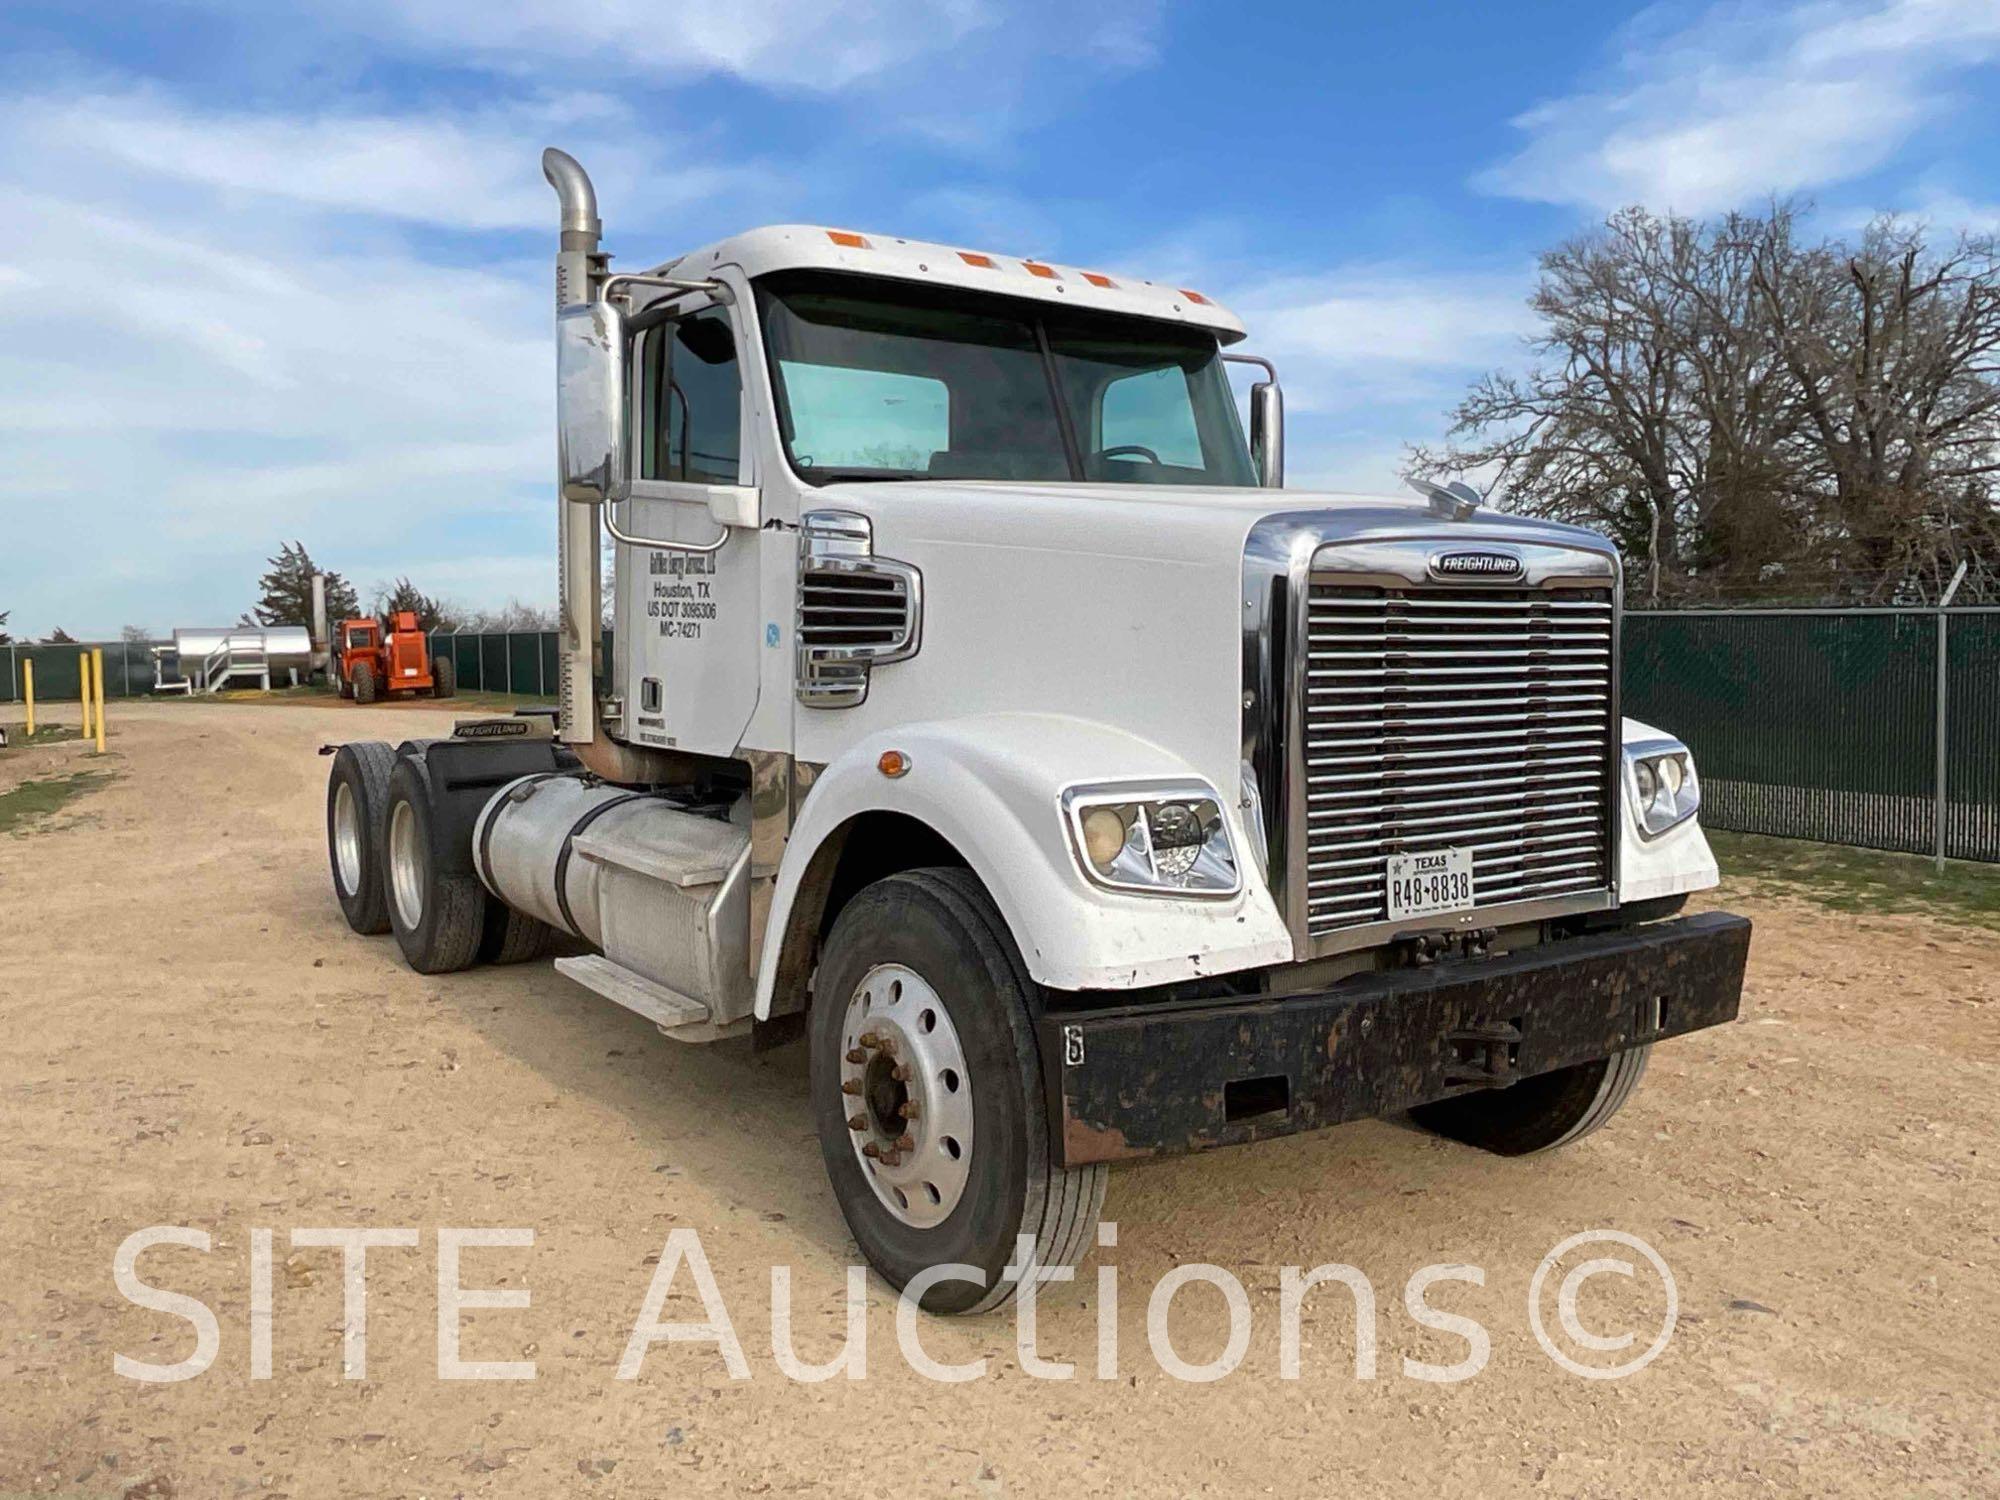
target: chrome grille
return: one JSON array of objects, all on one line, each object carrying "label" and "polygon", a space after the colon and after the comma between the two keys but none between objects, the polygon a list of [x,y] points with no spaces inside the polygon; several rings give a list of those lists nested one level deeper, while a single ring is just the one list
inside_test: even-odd
[{"label": "chrome grille", "polygon": [[1473,851],[1475,908],[1582,893],[1609,886],[1616,735],[1613,713],[1615,603],[1610,588],[1383,587],[1316,574],[1310,585],[1304,706],[1307,921],[1315,935],[1386,920],[1386,862],[1390,854],[1448,847]]}]

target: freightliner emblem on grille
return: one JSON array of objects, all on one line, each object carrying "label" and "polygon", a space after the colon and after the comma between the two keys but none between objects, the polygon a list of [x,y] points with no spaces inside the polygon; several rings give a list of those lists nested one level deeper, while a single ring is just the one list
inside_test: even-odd
[{"label": "freightliner emblem on grille", "polygon": [[1520,579],[1524,572],[1524,563],[1518,555],[1496,551],[1455,550],[1431,555],[1428,566],[1432,576],[1440,578],[1473,579],[1488,579],[1496,581],[1511,581]]}]

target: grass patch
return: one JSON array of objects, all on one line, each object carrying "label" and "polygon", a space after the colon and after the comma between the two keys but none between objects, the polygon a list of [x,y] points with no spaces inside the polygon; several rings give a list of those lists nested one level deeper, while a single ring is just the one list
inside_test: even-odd
[{"label": "grass patch", "polygon": [[80,730],[70,725],[46,723],[38,726],[31,736],[19,725],[9,725],[9,748],[18,748],[66,742],[82,738]]},{"label": "grass patch", "polygon": [[0,794],[0,833],[18,832],[24,825],[52,814],[79,796],[114,779],[109,771],[82,771],[60,777],[26,781]]},{"label": "grass patch", "polygon": [[1931,858],[1785,839],[1710,830],[1706,832],[1726,881],[1761,887],[1778,894],[1801,897],[1831,910],[1860,914],[1891,912],[1922,914],[2000,929],[2000,866],[1949,860],[1940,874]]}]

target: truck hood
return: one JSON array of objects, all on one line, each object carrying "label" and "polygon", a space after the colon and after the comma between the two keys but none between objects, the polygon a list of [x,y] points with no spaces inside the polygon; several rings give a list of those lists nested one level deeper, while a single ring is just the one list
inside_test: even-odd
[{"label": "truck hood", "polygon": [[[1446,542],[1540,542],[1606,549],[1603,540],[1579,529],[1524,517],[1479,512],[1463,522],[1440,518],[1423,500],[1349,494],[1216,488],[918,481],[830,485],[802,498],[804,510],[852,511],[870,518],[876,554],[914,565],[922,576],[922,645],[916,657],[876,671],[865,705],[844,712],[800,714],[795,724],[800,757],[825,764],[865,729],[1000,713],[1057,714],[1112,727],[1169,751],[1234,804],[1242,794],[1245,626],[1245,548],[1254,527],[1268,516],[1297,516],[1293,543],[1420,537]],[[1090,781],[1099,768],[1077,766],[1075,780]]]},{"label": "truck hood", "polygon": [[1217,545],[1239,554],[1250,529],[1261,518],[1282,514],[1325,512],[1327,534],[1349,540],[1432,535],[1455,541],[1487,540],[1604,546],[1602,536],[1566,524],[1482,509],[1462,522],[1440,518],[1422,498],[1346,492],[1125,484],[1025,484],[1014,481],[913,481],[832,484],[811,495],[802,508],[853,509],[872,516],[898,516],[919,529],[962,541],[996,526],[1012,544],[1100,546],[1112,542],[1121,554],[1169,559],[1196,555],[1212,557]]}]

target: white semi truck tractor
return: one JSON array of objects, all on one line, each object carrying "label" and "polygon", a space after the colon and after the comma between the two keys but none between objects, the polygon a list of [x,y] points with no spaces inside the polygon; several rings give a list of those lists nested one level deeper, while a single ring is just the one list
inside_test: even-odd
[{"label": "white semi truck tractor", "polygon": [[[1235,351],[1244,326],[1200,291],[1043,261],[822,226],[762,227],[634,273],[613,271],[584,169],[555,149],[542,162],[562,204],[556,283],[561,701],[554,716],[465,721],[449,739],[339,746],[326,804],[335,893],[355,931],[392,930],[409,964],[426,973],[536,958],[683,1041],[806,1039],[812,1110],[833,1190],[862,1253],[896,1287],[945,1262],[971,1269],[924,1292],[928,1311],[977,1312],[1013,1294],[1023,1234],[1043,1267],[1076,1264],[1092,1245],[1111,1166],[1406,1111],[1425,1128],[1502,1155],[1562,1146],[1606,1123],[1633,1093],[1655,1043],[1736,1017],[1750,924],[1680,907],[1718,875],[1697,819],[1700,782],[1687,746],[1619,715],[1620,558],[1596,533],[1486,510],[1463,485],[1396,499],[1283,489],[1282,397],[1269,363]],[[612,649],[600,649],[602,533],[614,543]],[[1228,376],[1233,360],[1256,366],[1246,434]]]}]

